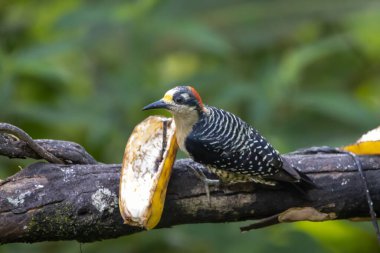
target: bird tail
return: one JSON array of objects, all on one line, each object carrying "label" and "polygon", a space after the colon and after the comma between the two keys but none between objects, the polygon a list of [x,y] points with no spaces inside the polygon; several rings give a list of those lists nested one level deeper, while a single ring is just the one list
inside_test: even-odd
[{"label": "bird tail", "polygon": [[291,165],[289,161],[284,157],[281,157],[283,162],[282,173],[278,173],[274,179],[278,181],[283,182],[286,184],[290,184],[294,187],[293,188],[305,195],[307,191],[313,189],[318,188],[318,187],[313,181],[313,180],[303,173]]},{"label": "bird tail", "polygon": [[318,188],[318,187],[310,177],[309,177],[305,174],[297,170],[300,176],[300,181],[298,183],[302,188],[307,189],[311,189]]}]

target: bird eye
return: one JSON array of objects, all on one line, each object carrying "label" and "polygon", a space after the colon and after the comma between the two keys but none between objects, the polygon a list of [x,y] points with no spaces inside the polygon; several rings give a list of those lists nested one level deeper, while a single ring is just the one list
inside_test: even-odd
[{"label": "bird eye", "polygon": [[174,102],[178,104],[182,104],[186,101],[185,100],[182,96],[178,96],[174,98]]}]

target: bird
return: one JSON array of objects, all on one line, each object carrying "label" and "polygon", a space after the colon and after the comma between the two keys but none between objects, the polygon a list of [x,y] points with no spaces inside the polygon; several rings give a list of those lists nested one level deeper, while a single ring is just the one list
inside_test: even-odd
[{"label": "bird", "polygon": [[[163,98],[144,107],[143,110],[160,109],[167,109],[173,116],[176,127],[176,138],[179,148],[195,161],[203,165],[212,173],[216,175],[223,184],[229,184],[251,182],[269,186],[275,186],[288,182],[304,193],[304,189],[314,188],[315,184],[311,179],[292,166],[288,160],[283,156],[253,127],[234,114],[224,110],[204,104],[198,92],[191,86],[177,86],[166,92]],[[204,181],[211,184],[212,180]]]}]

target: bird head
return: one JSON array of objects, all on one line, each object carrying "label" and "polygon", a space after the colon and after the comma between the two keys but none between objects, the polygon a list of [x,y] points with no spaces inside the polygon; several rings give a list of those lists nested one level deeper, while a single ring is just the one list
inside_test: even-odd
[{"label": "bird head", "polygon": [[143,110],[158,109],[162,108],[167,110],[171,112],[172,114],[176,115],[180,114],[183,115],[190,114],[195,112],[202,113],[205,109],[200,96],[194,88],[190,86],[178,86],[166,92],[163,98],[159,100],[144,107]]}]

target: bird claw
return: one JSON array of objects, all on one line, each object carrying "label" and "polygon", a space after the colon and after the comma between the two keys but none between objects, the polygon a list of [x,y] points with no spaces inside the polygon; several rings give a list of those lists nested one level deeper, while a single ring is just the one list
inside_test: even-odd
[{"label": "bird claw", "polygon": [[216,179],[210,179],[206,176],[201,168],[197,166],[187,166],[192,169],[194,173],[200,181],[201,180],[204,184],[205,190],[209,205],[211,205],[210,189],[210,186],[219,186],[220,184],[220,180]]},{"label": "bird claw", "polygon": [[211,179],[205,178],[203,181],[204,183],[206,194],[209,204],[211,207],[211,203],[210,190],[210,186],[218,186],[220,185],[220,181],[216,179]]}]

